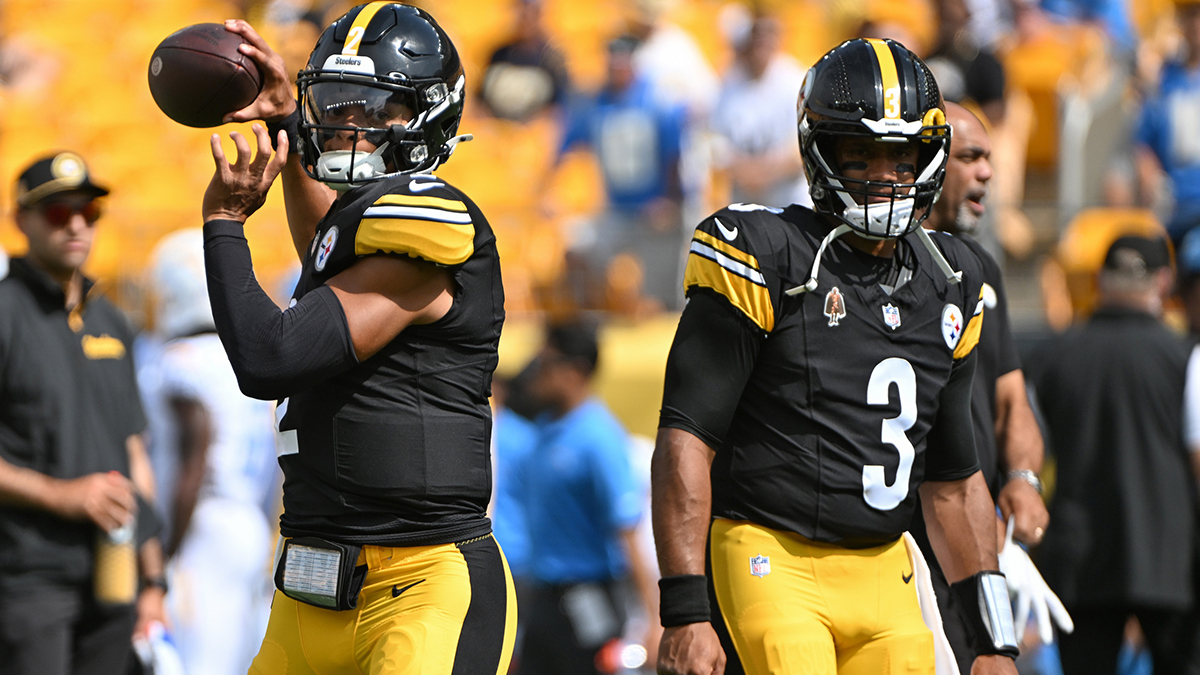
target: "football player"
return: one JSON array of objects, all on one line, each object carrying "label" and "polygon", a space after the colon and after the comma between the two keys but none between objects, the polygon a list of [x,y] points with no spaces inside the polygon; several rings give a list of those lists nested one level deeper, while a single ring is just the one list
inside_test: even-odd
[{"label": "football player", "polygon": [[934,548],[961,604],[978,654],[973,673],[1015,673],[1016,640],[1004,577],[997,570],[995,513],[976,458],[970,414],[970,391],[983,310],[979,261],[959,240],[919,228],[942,186],[950,134],[937,84],[927,67],[907,48],[892,40],[856,39],[832,49],[807,74],[798,103],[799,138],[816,210],[736,204],[703,221],[694,234],[684,281],[689,297],[671,350],[653,468],[653,520],[662,572],[659,672],[709,675],[740,664],[748,673],[862,674],[935,672],[935,627],[937,610],[918,600],[918,588],[928,589],[927,570],[906,529],[920,491]]},{"label": "football player", "polygon": [[[293,102],[282,61],[244,21],[226,25],[249,41],[241,48],[266,72],[264,90],[255,102],[230,118],[268,120],[272,134],[255,125],[258,149],[252,160],[248,140],[234,132],[238,158],[229,164],[215,134],[211,146],[217,169],[203,200],[208,284],[218,331],[243,391],[254,397],[278,400],[279,429],[296,437],[299,451],[279,457],[286,481],[271,619],[251,673],[503,673],[509,664],[516,625],[512,577],[490,530],[489,392],[503,316],[503,294],[494,234],[477,206],[463,193],[432,174],[464,137],[456,136],[465,97],[463,66],[451,40],[426,11],[396,3],[374,2],[353,8],[324,31],[297,81],[300,103]],[[290,308],[280,313],[254,278],[243,227],[281,171],[290,226],[304,265]]]}]

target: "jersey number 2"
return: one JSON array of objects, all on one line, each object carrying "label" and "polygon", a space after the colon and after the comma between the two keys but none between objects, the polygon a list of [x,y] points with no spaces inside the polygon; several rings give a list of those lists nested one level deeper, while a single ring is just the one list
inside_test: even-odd
[{"label": "jersey number 2", "polygon": [[899,452],[900,458],[894,483],[890,486],[886,484],[885,467],[880,465],[865,465],[863,469],[863,496],[868,505],[878,510],[887,511],[895,508],[904,501],[908,493],[911,470],[915,451],[905,432],[913,426],[917,418],[916,389],[916,376],[911,364],[905,359],[892,357],[884,360],[875,367],[868,382],[867,395],[867,405],[888,405],[890,401],[890,390],[893,383],[897,385],[900,401],[900,411],[899,416],[882,420],[881,439],[884,444],[892,445]]}]

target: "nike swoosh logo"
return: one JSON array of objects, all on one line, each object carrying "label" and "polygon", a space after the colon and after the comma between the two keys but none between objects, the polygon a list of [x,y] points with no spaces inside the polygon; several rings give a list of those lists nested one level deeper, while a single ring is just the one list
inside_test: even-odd
[{"label": "nike swoosh logo", "polygon": [[902,573],[902,580],[903,580],[905,584],[907,584],[911,581],[913,577],[913,573],[910,572],[907,576]]},{"label": "nike swoosh logo", "polygon": [[714,218],[714,220],[723,237],[728,241],[732,242],[738,236],[738,227],[736,226],[731,229],[727,228],[719,219]]},{"label": "nike swoosh logo", "polygon": [[444,187],[446,184],[435,181],[418,183],[416,179],[411,179],[409,185],[409,190],[413,192],[420,192],[439,187]]},{"label": "nike swoosh logo", "polygon": [[422,579],[403,587],[393,585],[392,593],[393,597],[399,597],[403,593],[426,580]]}]

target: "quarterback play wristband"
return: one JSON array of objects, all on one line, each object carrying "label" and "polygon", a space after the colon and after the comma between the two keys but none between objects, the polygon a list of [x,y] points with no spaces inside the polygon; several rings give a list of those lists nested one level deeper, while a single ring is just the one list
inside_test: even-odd
[{"label": "quarterback play wristband", "polygon": [[300,120],[299,103],[296,109],[286,117],[281,120],[265,123],[274,150],[278,150],[278,134],[280,130],[286,130],[289,143],[289,154],[301,154],[300,141]]},{"label": "quarterback play wristband", "polygon": [[694,623],[710,621],[711,617],[707,586],[707,578],[703,575],[677,575],[659,579],[660,595],[660,620],[663,627],[674,627]]},{"label": "quarterback play wristband", "polygon": [[976,654],[987,655],[998,654],[1016,658],[1019,652],[1006,579],[1002,573],[994,571],[984,571],[951,585],[951,591],[958,601],[960,612],[967,625]]}]

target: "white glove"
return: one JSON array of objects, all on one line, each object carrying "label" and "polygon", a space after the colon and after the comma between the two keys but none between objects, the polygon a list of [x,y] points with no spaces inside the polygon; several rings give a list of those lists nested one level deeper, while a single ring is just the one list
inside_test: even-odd
[{"label": "white glove", "polygon": [[1000,569],[1007,581],[1010,597],[1016,604],[1014,615],[1018,640],[1024,633],[1026,624],[1031,612],[1035,613],[1039,637],[1043,645],[1053,642],[1053,630],[1050,622],[1051,618],[1064,633],[1072,633],[1074,628],[1073,621],[1060,600],[1047,584],[1026,552],[1018,545],[1013,542],[1014,518],[1010,517],[1008,522],[1005,543],[998,556]]}]

